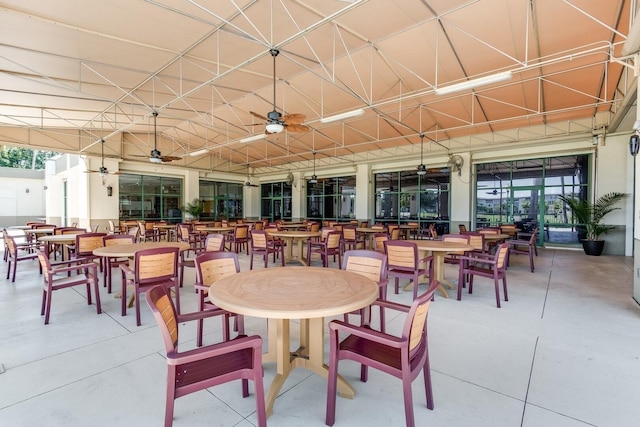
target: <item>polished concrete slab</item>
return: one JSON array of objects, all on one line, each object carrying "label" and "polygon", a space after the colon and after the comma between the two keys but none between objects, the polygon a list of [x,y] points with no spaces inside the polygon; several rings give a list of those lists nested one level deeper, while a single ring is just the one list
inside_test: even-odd
[{"label": "polished concrete slab", "polygon": [[[527,256],[513,256],[508,273],[509,300],[496,309],[492,281],[477,278],[473,295],[464,290],[461,302],[438,295],[430,310],[429,333],[435,410],[426,410],[424,388],[419,379],[413,383],[415,424],[425,426],[638,426],[640,407],[637,403],[640,386],[640,308],[632,298],[632,258],[611,256],[587,257],[582,252],[556,249],[540,249],[535,274],[529,271]],[[50,325],[44,325],[40,312],[41,282],[36,262],[20,262],[15,284],[5,279],[6,263],[0,269],[0,362],[6,370],[0,374],[0,424],[4,426],[157,426],[163,423],[166,376],[163,343],[146,302],[142,306],[142,326],[136,327],[133,308],[123,318],[120,314],[120,301],[102,287],[103,314],[97,316],[94,306],[87,306],[84,289],[68,289],[54,293]],[[355,400],[338,398],[336,426],[385,426],[405,424],[400,381],[371,369],[368,383],[359,382],[359,365],[343,361],[339,370],[356,389]],[[254,395],[243,400],[239,383],[232,383],[177,399],[174,426],[256,426]],[[286,382],[268,421],[269,426],[323,426],[325,418],[326,380],[303,369],[296,369]],[[181,297],[184,312],[196,309],[196,297],[192,287],[196,274],[188,269]],[[216,319],[205,322],[205,344],[221,341],[220,321]],[[195,324],[181,325],[181,343],[184,349],[195,346]],[[265,319],[247,318],[247,332],[267,337]],[[388,331],[398,332],[402,324],[403,316],[387,314]],[[412,292],[394,293],[390,284],[389,299],[410,304]],[[265,363],[265,385],[275,376],[275,365]],[[241,271],[249,270],[249,258],[241,253]],[[446,277],[456,277],[455,266],[447,265]],[[299,333],[294,324],[291,335]],[[270,262],[269,268],[281,268]]]}]

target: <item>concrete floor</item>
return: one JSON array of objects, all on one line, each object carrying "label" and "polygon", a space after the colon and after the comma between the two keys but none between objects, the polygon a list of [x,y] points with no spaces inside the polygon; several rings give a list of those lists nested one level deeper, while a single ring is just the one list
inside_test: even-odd
[{"label": "concrete floor", "polygon": [[[540,249],[534,274],[530,272],[526,256],[513,256],[508,272],[509,300],[496,309],[492,282],[478,278],[471,296],[464,291],[462,301],[444,298],[439,293],[431,307],[428,325],[435,407],[433,411],[426,409],[423,384],[417,379],[413,385],[416,426],[545,426],[566,427],[589,426],[638,426],[640,421],[640,308],[632,298],[632,258],[610,256],[587,257],[580,251]],[[132,308],[124,318],[120,314],[120,301],[102,287],[103,314],[97,316],[94,306],[87,306],[84,289],[70,289],[54,292],[50,325],[44,325],[40,312],[41,282],[36,262],[20,262],[16,283],[4,279],[6,264],[0,270],[0,362],[5,370],[0,376],[0,425],[5,426],[159,426],[163,423],[166,382],[164,346],[147,304],[142,304],[142,326],[136,327]],[[359,365],[343,361],[339,370],[356,389],[355,400],[338,398],[336,426],[404,426],[404,412],[400,381],[371,369],[368,383],[359,382]],[[177,399],[174,426],[251,426],[256,424],[254,396],[242,399],[238,383],[232,383]],[[286,382],[268,421],[269,426],[324,426],[327,381],[303,369],[296,369]],[[183,312],[196,309],[196,296],[191,287],[195,274],[188,270],[181,298]],[[206,323],[205,345],[222,339],[218,319]],[[266,320],[247,317],[247,333],[266,336]],[[180,327],[182,349],[194,346],[195,324]],[[406,303],[411,302],[411,291],[394,295],[390,284],[389,299]],[[403,319],[388,314],[388,331],[397,331]],[[265,364],[265,387],[276,373],[274,364]],[[447,265],[447,278],[457,277],[454,266]],[[248,257],[241,255],[241,271],[248,270]]]}]

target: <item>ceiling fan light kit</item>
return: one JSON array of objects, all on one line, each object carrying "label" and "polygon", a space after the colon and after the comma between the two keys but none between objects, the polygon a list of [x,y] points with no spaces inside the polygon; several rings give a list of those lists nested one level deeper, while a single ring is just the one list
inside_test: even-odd
[{"label": "ceiling fan light kit", "polygon": [[358,109],[342,113],[331,116],[320,118],[320,122],[324,124],[338,121],[359,116],[363,115],[365,113],[364,109]]},{"label": "ceiling fan light kit", "polygon": [[468,89],[472,89],[477,87],[509,80],[512,78],[512,71],[506,71],[499,73],[493,74],[447,86],[435,89],[435,95],[444,95],[462,91]]},{"label": "ceiling fan light kit", "polygon": [[313,173],[311,177],[308,181],[309,184],[316,184],[318,181],[318,177],[317,179],[315,164],[316,153],[317,152],[313,151]]},{"label": "ceiling fan light kit", "polygon": [[284,126],[280,123],[278,122],[274,122],[276,123],[268,123],[266,126],[266,131],[269,133],[279,133],[283,131],[284,130]]}]

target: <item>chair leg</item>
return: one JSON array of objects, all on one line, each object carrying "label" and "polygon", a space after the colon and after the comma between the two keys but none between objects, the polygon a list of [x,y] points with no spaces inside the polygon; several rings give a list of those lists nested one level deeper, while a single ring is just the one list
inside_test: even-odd
[{"label": "chair leg", "polygon": [[329,426],[333,426],[335,422],[336,403],[337,385],[337,380],[338,360],[335,353],[335,348],[332,348],[337,344],[332,342],[338,338],[334,337],[332,331],[331,336],[331,347],[329,367],[328,371],[327,400],[325,423]]},{"label": "chair leg", "polygon": [[529,248],[529,252],[530,268],[531,272],[534,272],[534,261],[532,248]]},{"label": "chair leg", "polygon": [[507,283],[506,274],[503,278],[503,288],[505,299],[505,301],[508,301],[507,287]]},{"label": "chair leg", "polygon": [[433,395],[431,378],[430,371],[430,364],[429,362],[428,349],[425,363],[423,367],[423,374],[425,386],[427,408],[433,411],[434,407],[434,402]]},{"label": "chair leg", "polygon": [[411,379],[408,374],[404,374],[402,379],[403,385],[403,394],[405,411],[406,425],[408,427],[414,427],[415,425],[413,406],[412,394],[411,385]]},{"label": "chair leg", "polygon": [[499,282],[498,278],[496,276],[494,279],[494,283],[496,298],[497,307],[500,308],[501,308],[500,301]]}]

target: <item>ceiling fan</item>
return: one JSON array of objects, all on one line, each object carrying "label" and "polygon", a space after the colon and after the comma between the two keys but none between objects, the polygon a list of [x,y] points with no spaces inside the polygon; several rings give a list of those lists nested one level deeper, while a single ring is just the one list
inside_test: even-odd
[{"label": "ceiling fan", "polygon": [[[309,126],[302,124],[307,117],[303,114],[298,113],[283,115],[276,109],[276,58],[279,53],[279,49],[270,49],[270,53],[273,58],[273,110],[267,113],[266,117],[256,112],[250,111],[250,114],[266,122],[266,126],[265,133],[269,134],[282,132],[285,128],[288,132],[305,132],[310,130]],[[256,125],[262,125],[262,123],[257,123]]]},{"label": "ceiling fan", "polygon": [[154,109],[153,113],[154,120],[154,149],[150,153],[149,157],[149,161],[153,163],[157,163],[170,162],[176,160],[181,160],[181,157],[173,156],[162,156],[161,152],[157,148],[157,127],[156,120],[158,113]]},{"label": "ceiling fan", "polygon": [[110,172],[104,165],[104,146],[105,140],[101,138],[101,167],[97,170],[86,170],[85,173],[98,173],[103,177],[108,174],[117,175],[121,174],[118,172]]}]

